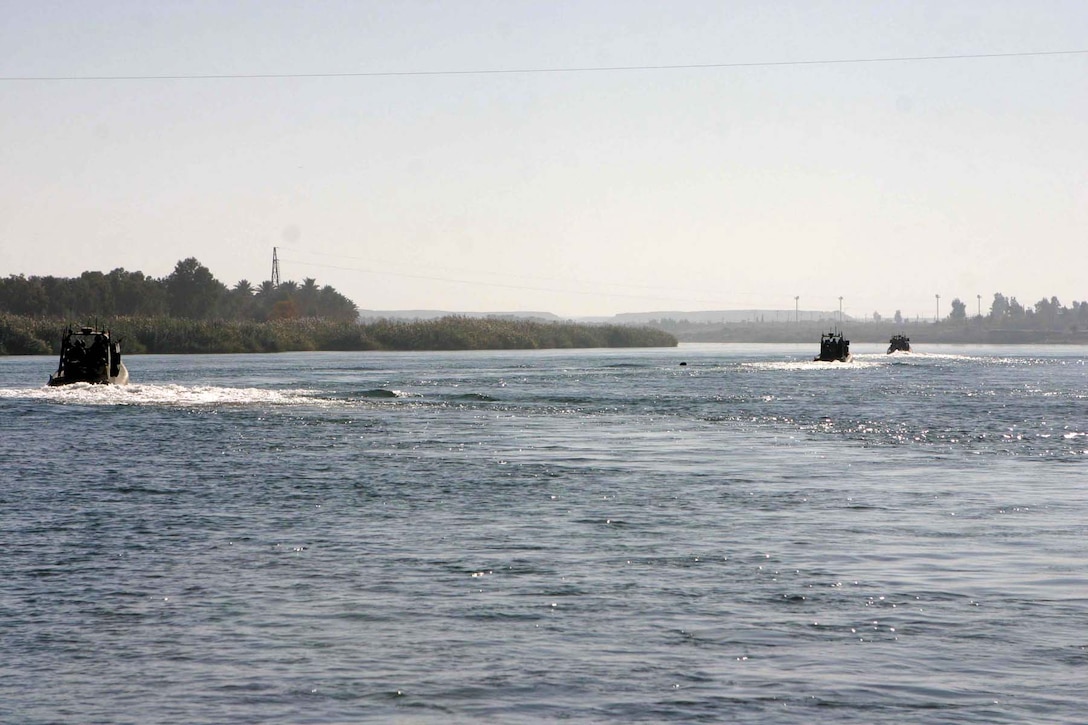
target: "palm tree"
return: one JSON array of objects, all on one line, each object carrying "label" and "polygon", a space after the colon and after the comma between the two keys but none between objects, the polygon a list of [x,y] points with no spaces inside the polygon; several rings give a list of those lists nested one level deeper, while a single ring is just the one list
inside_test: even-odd
[{"label": "palm tree", "polygon": [[255,293],[256,311],[255,317],[259,320],[266,320],[278,296],[276,285],[269,280],[265,280],[260,285]]},{"label": "palm tree", "polygon": [[318,300],[319,288],[314,278],[305,278],[301,286],[298,291],[298,307],[303,317],[318,317]]},{"label": "palm tree", "polygon": [[251,319],[254,317],[255,301],[253,297],[254,289],[252,285],[248,280],[242,279],[233,287],[230,296],[230,310],[233,318],[238,319]]}]

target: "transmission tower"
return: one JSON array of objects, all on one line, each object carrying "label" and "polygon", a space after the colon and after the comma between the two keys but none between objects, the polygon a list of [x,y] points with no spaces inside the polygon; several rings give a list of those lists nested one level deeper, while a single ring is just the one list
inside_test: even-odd
[{"label": "transmission tower", "polygon": [[278,255],[276,246],[273,250],[271,282],[273,286],[279,286],[280,282],[280,275]]}]

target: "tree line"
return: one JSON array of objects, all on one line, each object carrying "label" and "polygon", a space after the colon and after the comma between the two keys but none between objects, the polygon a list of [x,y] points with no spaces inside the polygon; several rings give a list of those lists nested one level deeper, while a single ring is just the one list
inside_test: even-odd
[{"label": "tree line", "polygon": [[[1016,297],[1007,297],[1001,293],[995,293],[987,314],[981,314],[981,295],[977,300],[980,308],[975,315],[968,315],[968,304],[957,297],[951,300],[949,313],[944,318],[935,321],[939,325],[945,323],[961,324],[970,321],[987,324],[992,328],[1057,331],[1074,333],[1088,329],[1088,302],[1073,301],[1070,307],[1063,306],[1057,297],[1043,298],[1030,307],[1020,304]],[[899,324],[906,322],[898,309],[894,317],[894,323]],[[872,318],[874,322],[880,322],[884,319],[875,311]]]},{"label": "tree line", "polygon": [[650,326],[671,333],[684,342],[779,342],[802,343],[818,340],[820,334],[832,328],[844,330],[855,342],[886,342],[892,334],[908,333],[914,342],[990,344],[1011,343],[1063,343],[1088,344],[1088,302],[1074,302],[1068,307],[1062,305],[1056,297],[1044,298],[1030,307],[1020,304],[1016,298],[996,293],[988,311],[978,310],[984,314],[967,315],[968,305],[958,298],[951,301],[949,312],[938,320],[905,318],[899,310],[889,319],[875,312],[868,318],[850,318],[840,321],[837,315],[830,314],[824,319],[795,320],[792,315],[774,321],[710,322],[668,318],[649,321]]},{"label": "tree line", "polygon": [[[995,293],[988,314],[982,318],[991,325],[1029,329],[1080,331],[1088,328],[1088,301],[1083,302],[1073,301],[1069,307],[1063,306],[1057,297],[1043,298],[1030,307],[1026,307],[1017,301],[1017,297],[1007,297],[1000,293]],[[956,298],[951,301],[951,310],[946,319],[951,322],[963,322],[968,319],[967,304]],[[973,318],[978,319],[980,315],[974,315]]]},{"label": "tree line", "polygon": [[[1043,298],[1028,308],[1018,302],[1016,297],[1007,297],[1001,293],[995,293],[987,314],[981,314],[981,295],[977,299],[979,306],[978,313],[969,316],[967,303],[958,298],[951,300],[949,313],[937,322],[963,323],[969,320],[986,323],[993,327],[1076,332],[1088,328],[1088,302],[1073,301],[1070,307],[1063,306],[1057,297]],[[897,325],[910,321],[904,319],[901,312],[897,310],[893,319]],[[872,316],[872,322],[881,322],[885,319],[875,311]]]},{"label": "tree line", "polygon": [[107,273],[88,271],[75,278],[14,275],[0,279],[0,312],[15,315],[62,319],[113,318],[121,316],[199,320],[268,321],[308,318],[347,322],[357,319],[357,307],[352,301],[329,286],[319,286],[314,278],[305,278],[301,284],[289,281],[276,285],[267,280],[256,287],[244,278],[229,289],[194,257],[178,261],[170,276],[158,279],[119,268]]}]

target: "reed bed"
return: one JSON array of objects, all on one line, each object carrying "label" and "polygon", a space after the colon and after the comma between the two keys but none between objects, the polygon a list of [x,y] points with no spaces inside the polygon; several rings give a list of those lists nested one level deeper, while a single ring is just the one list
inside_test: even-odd
[{"label": "reed bed", "polygon": [[[176,318],[121,316],[97,323],[110,329],[128,353],[180,354],[257,353],[300,351],[351,351],[384,350],[395,351],[651,347],[672,347],[678,343],[674,335],[647,327],[450,316],[431,320],[406,321],[383,319],[363,324],[315,319],[278,320],[263,322],[227,320],[193,320]],[[0,355],[58,354],[62,330],[94,322],[0,314]]]}]

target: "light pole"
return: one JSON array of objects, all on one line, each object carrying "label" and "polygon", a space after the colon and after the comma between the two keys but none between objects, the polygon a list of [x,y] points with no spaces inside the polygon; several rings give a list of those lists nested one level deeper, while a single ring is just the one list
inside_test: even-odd
[{"label": "light pole", "polygon": [[940,295],[936,293],[936,314],[935,323],[938,323],[940,318]]},{"label": "light pole", "polygon": [[795,296],[795,323],[799,323],[799,296]]}]

